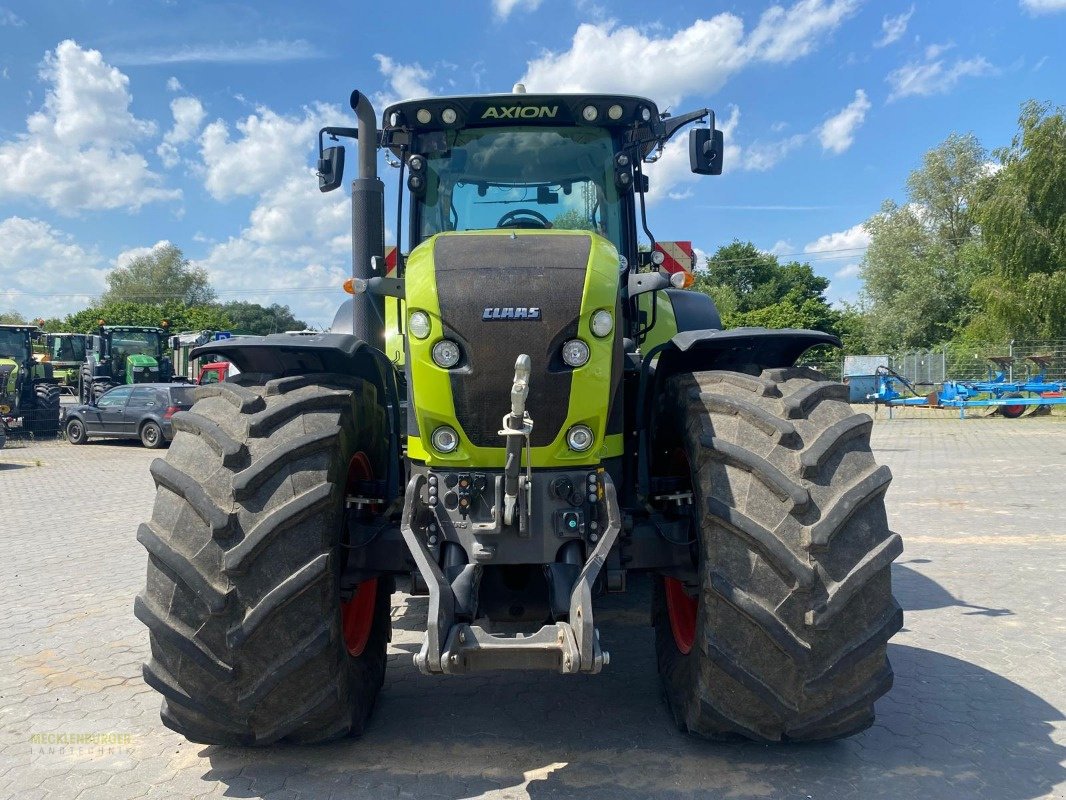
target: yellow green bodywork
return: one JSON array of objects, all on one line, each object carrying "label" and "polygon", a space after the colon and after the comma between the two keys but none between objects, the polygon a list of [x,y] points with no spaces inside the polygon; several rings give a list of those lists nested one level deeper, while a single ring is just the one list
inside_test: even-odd
[{"label": "yellow green bodywork", "polygon": [[[440,237],[473,236],[512,236],[512,230],[441,233],[423,242],[408,256],[404,277],[406,302],[401,307],[405,320],[416,310],[424,311],[431,319],[431,331],[424,340],[398,332],[395,300],[386,299],[386,352],[395,359],[405,345],[410,379],[410,403],[418,425],[419,437],[408,437],[408,456],[432,466],[503,468],[505,456],[504,437],[500,438],[500,447],[478,447],[473,445],[456,419],[449,372],[432,362],[431,347],[443,337],[433,257],[435,241]],[[568,468],[589,465],[623,453],[622,434],[606,435],[613,386],[618,376],[612,376],[614,348],[621,321],[616,318],[614,331],[604,339],[590,333],[591,314],[602,308],[616,315],[619,286],[618,254],[612,242],[590,231],[522,230],[517,236],[587,235],[591,240],[577,334],[591,349],[588,363],[573,370],[567,417],[551,445],[530,448],[529,455],[532,467]],[[450,454],[441,454],[432,448],[429,437],[437,427],[447,424],[459,432],[460,445]],[[593,448],[581,453],[570,450],[566,442],[566,430],[579,423],[590,426],[596,437]],[[485,410],[501,419],[509,408]],[[536,408],[528,409],[536,424]],[[535,369],[530,381],[538,380]]]}]

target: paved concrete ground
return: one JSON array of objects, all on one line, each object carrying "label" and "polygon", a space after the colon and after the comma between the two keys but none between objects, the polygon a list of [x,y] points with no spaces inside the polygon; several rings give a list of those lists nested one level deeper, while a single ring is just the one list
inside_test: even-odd
[{"label": "paved concrete ground", "polygon": [[[138,669],[147,649],[147,632],[132,616],[132,601],[143,580],[146,557],[134,538],[136,524],[149,513],[153,491],[146,468],[154,455],[133,444],[14,443],[0,454],[0,797],[34,798],[237,797],[547,798],[552,797],[984,798],[1008,800],[1066,796],[1066,676],[1063,477],[1066,473],[1066,419],[897,419],[875,425],[875,448],[897,476],[889,497],[890,520],[905,537],[906,551],[895,568],[896,592],[906,611],[906,628],[890,645],[897,685],[880,703],[875,727],[850,740],[819,746],[712,745],[676,733],[660,696],[647,617],[647,588],[601,603],[602,636],[613,657],[605,673],[588,679],[547,675],[426,679],[411,666],[425,601],[397,596],[389,676],[367,736],[327,746],[238,750],[189,744],[160,725],[157,695],[142,683]],[[103,744],[85,741],[94,734],[111,734]]]}]

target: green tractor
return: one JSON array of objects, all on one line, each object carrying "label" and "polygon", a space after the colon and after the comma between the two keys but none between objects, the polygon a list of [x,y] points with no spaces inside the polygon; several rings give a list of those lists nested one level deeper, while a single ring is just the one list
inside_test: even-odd
[{"label": "green tractor", "polygon": [[55,436],[60,428],[60,390],[53,375],[51,363],[35,360],[31,342],[37,331],[37,327],[28,325],[0,325],[0,425],[7,427],[7,420],[21,419],[21,429],[38,437]]},{"label": "green tractor", "polygon": [[[824,740],[854,734],[872,724],[874,703],[893,683],[885,645],[903,622],[889,579],[902,540],[888,528],[883,498],[891,476],[871,455],[871,417],[852,413],[847,388],[795,363],[810,347],[840,343],[818,330],[724,329],[710,297],[683,289],[690,278],[664,269],[644,211],[648,180],[643,168],[684,125],[708,120],[688,133],[691,170],[719,174],[724,143],[708,109],[671,117],[646,98],[599,94],[509,95],[434,98],[393,104],[378,122],[365,94],[351,94],[359,128],[325,128],[319,133],[321,190],[342,185],[343,146],[322,147],[324,137],[358,139],[359,176],[353,183],[353,297],[340,308],[330,333],[210,342],[192,353],[233,362],[241,374],[201,389],[193,410],[174,415],[174,445],[150,469],[158,488],[153,513],[137,534],[149,554],[147,583],[134,608],[152,638],[144,680],[163,695],[162,722],[195,742],[237,745],[323,741],[361,731],[384,679],[391,596],[398,579],[429,598],[424,638],[413,662],[426,675],[456,675],[491,670],[547,670],[578,676],[609,668],[608,642],[596,628],[594,603],[605,592],[623,592],[640,573],[650,578],[658,668],[672,712],[680,728],[711,739]],[[379,147],[398,170],[397,230],[407,211],[408,255],[385,268],[383,184],[375,172]]]},{"label": "green tractor", "polygon": [[170,382],[173,376],[172,362],[166,351],[168,333],[165,328],[132,326],[109,326],[101,323],[97,333],[90,337],[78,379],[79,397],[82,403],[94,402],[104,392],[117,385],[153,382]]},{"label": "green tractor", "polygon": [[77,390],[81,368],[86,358],[86,344],[88,335],[79,333],[42,333],[36,339],[34,349],[39,361],[51,363],[54,377],[60,387],[72,393]]}]

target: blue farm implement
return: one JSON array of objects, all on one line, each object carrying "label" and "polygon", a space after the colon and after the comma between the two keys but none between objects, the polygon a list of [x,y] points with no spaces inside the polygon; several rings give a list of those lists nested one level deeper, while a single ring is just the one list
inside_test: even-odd
[{"label": "blue farm implement", "polygon": [[[1047,381],[1047,371],[1050,358],[1043,356],[1036,355],[1027,357],[1038,367],[1038,372],[1022,380],[1012,380],[1008,376],[1013,359],[1006,357],[990,358],[997,368],[991,370],[987,381],[945,381],[939,390],[923,394],[905,378],[887,367],[879,367],[877,371],[877,392],[867,397],[876,403],[888,406],[890,415],[894,407],[957,408],[964,419],[967,409],[985,409],[991,414],[998,413],[1011,419],[1020,417],[1030,409],[1035,413],[1056,405],[1066,405],[1066,383]],[[896,387],[900,385],[910,394],[906,396]]]}]

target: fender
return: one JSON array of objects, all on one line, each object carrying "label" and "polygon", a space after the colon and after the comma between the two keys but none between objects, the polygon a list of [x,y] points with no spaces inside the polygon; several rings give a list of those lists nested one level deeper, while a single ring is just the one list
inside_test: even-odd
[{"label": "fender", "polygon": [[843,345],[837,336],[820,331],[797,329],[773,329],[745,327],[727,330],[706,329],[681,331],[666,342],[650,350],[643,359],[638,389],[637,424],[639,439],[639,494],[647,496],[650,488],[649,453],[654,402],[667,378],[681,372],[709,370],[732,370],[754,374],[764,369],[791,367],[809,349],[823,344],[839,348]]},{"label": "fender", "polygon": [[401,395],[396,371],[384,353],[353,335],[346,333],[318,333],[314,334],[273,334],[262,337],[238,337],[210,342],[190,351],[190,360],[206,355],[217,355],[232,363],[243,373],[266,373],[274,376],[297,375],[326,372],[350,375],[367,381],[375,386],[386,407],[389,429],[389,465],[385,488],[387,501],[400,495],[403,477],[401,470]]}]

